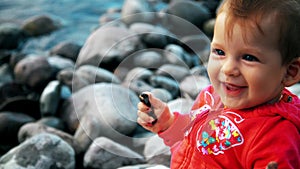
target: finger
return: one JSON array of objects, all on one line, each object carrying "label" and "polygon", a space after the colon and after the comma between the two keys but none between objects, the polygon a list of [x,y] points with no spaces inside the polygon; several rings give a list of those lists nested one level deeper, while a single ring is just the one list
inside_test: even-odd
[{"label": "finger", "polygon": [[144,103],[140,102],[139,102],[137,106],[139,108],[137,109],[143,112],[149,112],[151,108],[147,107]]},{"label": "finger", "polygon": [[137,119],[137,123],[144,127],[146,129],[152,131],[153,130],[153,126],[154,126],[152,123],[146,122],[142,119],[138,117]]},{"label": "finger", "polygon": [[148,114],[144,112],[140,111],[138,111],[138,116],[143,122],[147,123],[151,123],[155,121],[155,119]]},{"label": "finger", "polygon": [[159,98],[155,97],[152,93],[150,93],[148,94],[149,100],[151,104],[154,108],[160,108],[164,105],[164,101],[163,103]]},{"label": "finger", "polygon": [[152,123],[148,123],[144,121],[140,118],[138,116],[137,121],[137,123],[144,127],[146,129],[150,131],[155,132],[154,130],[155,128],[153,124]]},{"label": "finger", "polygon": [[143,126],[147,123],[139,117],[137,119],[137,123]]}]

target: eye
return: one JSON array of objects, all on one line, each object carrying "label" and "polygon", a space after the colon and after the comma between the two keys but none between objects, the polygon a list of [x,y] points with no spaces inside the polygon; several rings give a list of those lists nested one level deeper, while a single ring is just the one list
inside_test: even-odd
[{"label": "eye", "polygon": [[246,54],[246,55],[243,56],[243,59],[248,61],[255,62],[253,61],[258,61],[260,60],[256,57],[255,56]]},{"label": "eye", "polygon": [[217,54],[218,55],[223,55],[221,56],[225,55],[225,52],[219,49],[213,49],[213,53]]}]

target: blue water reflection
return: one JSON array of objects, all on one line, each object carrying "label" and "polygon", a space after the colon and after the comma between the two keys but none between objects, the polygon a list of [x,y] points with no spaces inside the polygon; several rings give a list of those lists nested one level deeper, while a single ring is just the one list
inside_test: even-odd
[{"label": "blue water reflection", "polygon": [[23,52],[42,52],[50,48],[57,43],[66,40],[75,42],[79,44],[83,44],[86,39],[93,29],[99,26],[99,18],[107,9],[112,7],[121,8],[123,4],[123,0],[55,0],[0,0],[0,24],[7,22],[12,22],[17,24],[21,24],[24,20],[36,15],[46,14],[59,21],[63,26],[62,28],[48,35],[36,38],[33,38],[26,42],[23,48]]}]

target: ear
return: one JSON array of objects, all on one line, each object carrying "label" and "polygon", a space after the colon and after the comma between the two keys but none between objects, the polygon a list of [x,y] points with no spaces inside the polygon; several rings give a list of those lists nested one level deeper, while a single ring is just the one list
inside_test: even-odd
[{"label": "ear", "polygon": [[295,59],[288,65],[286,74],[283,80],[283,83],[285,87],[288,87],[293,85],[294,84],[298,83],[300,80],[300,57]]}]

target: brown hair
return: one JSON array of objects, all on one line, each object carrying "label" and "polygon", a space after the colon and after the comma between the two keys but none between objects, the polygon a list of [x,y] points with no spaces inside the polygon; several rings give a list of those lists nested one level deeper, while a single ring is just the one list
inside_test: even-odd
[{"label": "brown hair", "polygon": [[234,23],[238,23],[241,27],[252,26],[251,23],[263,34],[263,32],[259,25],[259,23],[263,17],[271,14],[275,14],[275,20],[278,24],[279,32],[279,39],[278,46],[282,56],[282,64],[286,64],[290,62],[295,58],[300,57],[300,0],[224,0],[218,11],[218,14],[225,11],[227,14],[226,27],[230,29],[227,33],[228,36],[231,36],[234,24]]}]

